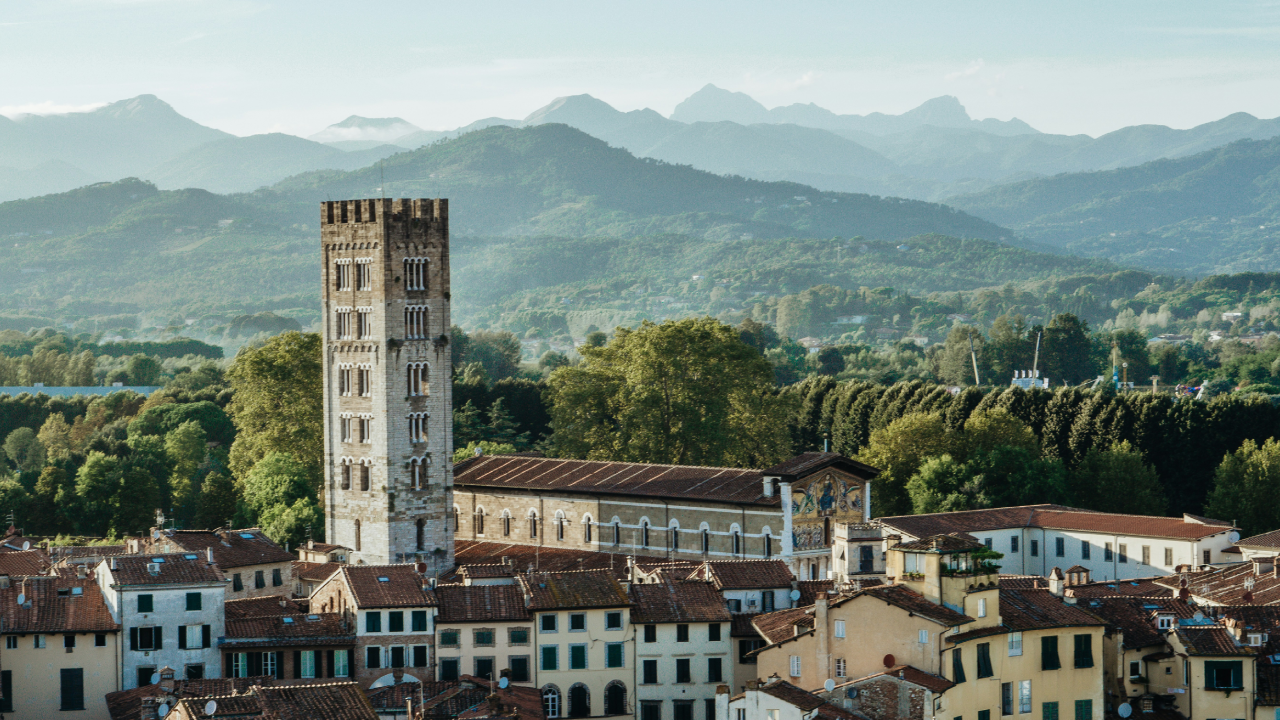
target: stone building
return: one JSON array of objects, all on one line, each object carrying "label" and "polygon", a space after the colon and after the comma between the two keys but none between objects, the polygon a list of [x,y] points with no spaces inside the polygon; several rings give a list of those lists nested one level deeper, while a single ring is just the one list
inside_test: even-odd
[{"label": "stone building", "polygon": [[351,549],[349,562],[375,564],[425,561],[442,570],[453,564],[453,535],[447,521],[451,501],[451,400],[450,295],[447,199],[329,201],[321,204],[322,274],[326,539]]},{"label": "stone building", "polygon": [[[823,579],[831,568],[834,531],[841,524],[863,524],[871,518],[871,482],[879,471],[838,454],[812,452],[763,470],[554,459],[523,456],[480,456],[466,460],[456,468],[454,506],[458,540],[496,542],[694,561],[769,558],[785,561],[798,578]],[[881,538],[873,535],[866,540],[879,552]]]},{"label": "stone building", "polygon": [[202,530],[181,530],[152,528],[150,536],[140,543],[135,553],[193,553],[212,557],[213,562],[229,580],[226,590],[228,600],[275,595],[288,591],[293,584],[292,555],[265,535],[259,528]]}]

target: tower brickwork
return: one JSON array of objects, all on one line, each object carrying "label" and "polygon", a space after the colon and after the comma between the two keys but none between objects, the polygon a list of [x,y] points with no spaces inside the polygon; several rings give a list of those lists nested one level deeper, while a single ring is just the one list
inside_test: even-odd
[{"label": "tower brickwork", "polygon": [[443,570],[453,563],[451,434],[452,428],[448,206],[445,199],[379,199],[322,202],[323,305],[325,442],[325,504],[327,541],[351,548],[350,562],[370,564],[425,562]]}]

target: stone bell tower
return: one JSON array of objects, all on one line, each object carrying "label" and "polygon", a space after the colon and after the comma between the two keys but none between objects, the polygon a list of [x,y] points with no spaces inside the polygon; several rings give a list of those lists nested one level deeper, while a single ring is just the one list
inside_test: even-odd
[{"label": "stone bell tower", "polygon": [[442,571],[453,564],[451,433],[452,429],[448,201],[443,199],[379,199],[322,202],[321,207],[323,303],[326,541],[351,548],[350,562],[369,564],[421,562]]}]

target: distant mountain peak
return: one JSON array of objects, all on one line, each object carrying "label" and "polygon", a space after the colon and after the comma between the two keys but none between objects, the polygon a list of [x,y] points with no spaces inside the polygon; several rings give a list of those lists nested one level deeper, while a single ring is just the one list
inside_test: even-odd
[{"label": "distant mountain peak", "polygon": [[92,111],[95,114],[119,118],[132,117],[159,112],[177,114],[175,110],[167,103],[152,94],[144,94],[135,97],[114,102]]},{"label": "distant mountain peak", "polygon": [[615,122],[623,114],[607,103],[588,94],[558,97],[545,106],[536,110],[523,120],[522,124],[527,126],[555,122],[576,126],[580,123],[594,124]]},{"label": "distant mountain peak", "polygon": [[368,141],[391,142],[401,137],[423,130],[399,117],[381,118],[371,118],[355,115],[351,115],[340,122],[329,126],[317,133],[306,138],[321,143],[359,141]]},{"label": "distant mountain peak", "polygon": [[675,107],[670,119],[685,123],[731,121],[743,124],[750,124],[768,121],[768,109],[763,105],[745,93],[729,91],[718,87],[713,84],[707,84]]}]

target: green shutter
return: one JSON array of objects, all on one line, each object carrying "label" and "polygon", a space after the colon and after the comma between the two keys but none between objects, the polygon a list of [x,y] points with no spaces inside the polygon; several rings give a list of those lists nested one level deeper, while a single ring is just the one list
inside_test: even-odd
[{"label": "green shutter", "polygon": [[1058,702],[1046,702],[1042,704],[1042,720],[1058,720]]},{"label": "green shutter", "polygon": [[154,612],[153,607],[153,594],[139,594],[137,599],[138,613],[149,613]]},{"label": "green shutter", "polygon": [[962,657],[962,650],[958,646],[953,652],[953,666],[952,670],[953,676],[951,680],[957,684],[965,682],[965,675]]},{"label": "green shutter", "polygon": [[541,669],[545,671],[553,671],[558,669],[558,646],[543,646],[541,649]]},{"label": "green shutter", "polygon": [[416,610],[411,612],[411,630],[414,632],[427,632],[427,612],[422,610]]},{"label": "green shutter", "polygon": [[606,646],[606,657],[607,667],[612,668],[619,668],[624,667],[624,644],[620,643],[611,643]]},{"label": "green shutter", "polygon": [[1075,703],[1075,720],[1092,720],[1093,715],[1092,710],[1092,699],[1078,700]]},{"label": "green shutter", "polygon": [[570,645],[570,669],[577,670],[583,670],[587,669],[587,645]]},{"label": "green shutter", "polygon": [[1041,638],[1042,670],[1056,670],[1061,668],[1061,665],[1058,654],[1058,640],[1057,636],[1045,636]]},{"label": "green shutter", "polygon": [[1076,634],[1074,637],[1074,668],[1091,668],[1094,664],[1092,652],[1091,636],[1087,634]]}]

